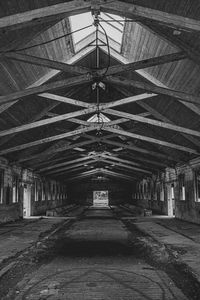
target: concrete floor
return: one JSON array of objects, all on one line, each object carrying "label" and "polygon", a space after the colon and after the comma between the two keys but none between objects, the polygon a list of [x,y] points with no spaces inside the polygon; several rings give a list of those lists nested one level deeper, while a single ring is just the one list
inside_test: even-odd
[{"label": "concrete floor", "polygon": [[[167,219],[166,224],[161,224],[165,220],[161,218],[139,218],[133,219],[130,213],[117,208],[109,209],[97,209],[91,208],[85,210],[84,215],[69,224],[68,219],[54,218],[30,221],[26,220],[26,226],[22,226],[16,223],[16,227],[11,233],[6,226],[1,226],[0,231],[0,255],[6,252],[2,245],[1,241],[10,241],[7,245],[14,251],[8,250],[7,261],[4,254],[3,272],[0,281],[0,299],[32,300],[51,299],[87,300],[128,299],[169,300],[199,299],[200,293],[187,294],[187,289],[181,288],[179,274],[172,274],[162,267],[162,262],[156,263],[151,263],[151,254],[146,258],[135,241],[139,239],[145,239],[142,232],[149,230],[150,235],[162,239],[162,243],[172,243],[177,242],[175,235],[180,235],[182,239],[178,246],[183,245],[188,238],[165,227],[172,226],[173,220]],[[42,249],[43,257],[35,261],[31,260],[32,255],[39,256]],[[39,232],[49,231],[45,234],[38,244]],[[34,241],[29,253],[27,249],[28,242]],[[24,248],[20,244],[20,240],[15,245],[15,238],[20,238]],[[173,235],[167,235],[160,227],[164,230],[169,230]],[[18,250],[22,251],[19,257],[13,253]],[[130,229],[132,225],[140,231],[135,232]],[[127,219],[129,215],[129,227],[127,227]],[[14,261],[18,266],[11,266]],[[53,234],[49,235],[53,228]],[[11,254],[13,258],[9,258]]]}]

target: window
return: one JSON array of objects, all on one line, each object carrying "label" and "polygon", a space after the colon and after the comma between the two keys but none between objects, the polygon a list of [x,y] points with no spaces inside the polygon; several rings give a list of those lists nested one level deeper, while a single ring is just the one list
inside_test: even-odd
[{"label": "window", "polygon": [[185,178],[184,174],[181,174],[179,177],[179,194],[180,200],[183,200],[184,202],[185,198]]},{"label": "window", "polygon": [[2,169],[0,169],[0,204],[4,203],[3,202],[3,192],[4,178],[4,170]]},{"label": "window", "polygon": [[164,201],[164,184],[165,183],[161,182],[160,187],[160,201]]},{"label": "window", "polygon": [[13,177],[13,184],[12,189],[13,189],[12,193],[13,191],[12,196],[12,201],[13,203],[17,203],[19,199],[19,179],[15,174]]},{"label": "window", "polygon": [[41,183],[42,191],[42,201],[45,201],[46,191],[45,187],[45,183]]},{"label": "window", "polygon": [[200,171],[197,171],[195,175],[195,183],[196,197],[196,202],[200,202]]},{"label": "window", "polygon": [[35,201],[38,201],[38,184],[36,180],[35,183]]}]

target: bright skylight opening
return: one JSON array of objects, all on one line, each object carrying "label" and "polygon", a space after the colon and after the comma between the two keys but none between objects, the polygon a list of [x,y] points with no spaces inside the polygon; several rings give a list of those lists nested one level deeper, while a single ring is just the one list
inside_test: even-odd
[{"label": "bright skylight opening", "polygon": [[[78,43],[88,36],[96,31],[96,27],[93,25],[94,21],[93,17],[90,11],[87,13],[81,14],[73,16],[70,17],[71,28],[72,32],[74,32],[72,36],[74,41],[75,48],[75,50]],[[116,42],[121,46],[123,32],[124,26],[124,18],[114,15],[105,13],[101,13],[99,16],[100,23],[99,30],[100,31],[104,34],[104,32],[101,26],[105,29],[106,33],[107,33],[108,37]],[[78,46],[77,49],[81,50]],[[115,50],[117,50],[118,52],[120,47],[119,48]]]},{"label": "bright skylight opening", "polygon": [[[86,13],[82,14],[76,15],[70,17],[70,20],[72,32],[76,31],[78,32],[73,33],[73,35],[74,43],[76,44],[90,34],[95,31],[95,28],[93,24],[94,20],[92,14],[90,13]],[[82,30],[79,30],[90,25],[92,25],[92,26]]]},{"label": "bright skylight opening", "polygon": [[87,120],[89,122],[93,122],[98,123],[98,121],[101,122],[105,123],[110,122],[110,119],[103,114],[101,112],[99,115],[99,119],[96,113],[95,115],[94,115]]}]

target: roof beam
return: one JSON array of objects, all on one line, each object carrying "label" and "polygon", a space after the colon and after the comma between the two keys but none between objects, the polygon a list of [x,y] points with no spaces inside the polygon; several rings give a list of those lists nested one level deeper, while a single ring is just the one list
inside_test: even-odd
[{"label": "roof beam", "polygon": [[146,154],[157,157],[158,158],[168,160],[172,160],[174,161],[170,155],[166,155],[161,153],[150,150],[145,149],[140,147],[138,147],[130,143],[128,144],[123,143],[110,140],[108,139],[111,138],[116,137],[116,134],[113,134],[102,138],[98,138],[88,135],[84,135],[89,138],[94,142],[102,142],[106,144],[112,145],[113,146],[122,147],[122,148],[131,150],[137,152],[141,153]]},{"label": "roof beam", "polygon": [[78,158],[73,160],[67,161],[57,164],[51,165],[47,167],[42,168],[37,170],[37,172],[42,172],[46,171],[60,167],[64,167],[65,165],[65,167],[69,165],[72,165],[79,162],[79,163],[82,162],[95,158],[100,156],[100,154],[95,154],[97,155],[88,155],[84,157]]},{"label": "roof beam", "polygon": [[[60,70],[52,70],[48,72],[38,80],[36,82],[26,88],[28,89],[39,86],[43,84],[43,85],[48,82],[47,81],[51,79],[60,73]],[[73,64],[81,59],[90,53],[94,49],[90,48],[91,49],[87,48],[85,49],[83,49],[77,53],[72,57],[70,59],[64,60],[63,59],[63,63],[72,64]],[[0,113],[1,113],[6,110],[11,106],[15,104],[15,103],[19,101],[19,99],[12,102],[5,103],[1,105],[0,103]]]},{"label": "roof beam", "polygon": [[143,21],[139,23],[141,24],[140,25],[144,27],[148,30],[161,37],[166,41],[172,45],[177,47],[186,53],[188,57],[189,58],[195,63],[200,64],[200,56],[198,50],[194,49],[189,43],[185,43],[182,39],[177,36],[173,35],[170,31],[164,30],[163,30],[157,26],[154,26],[151,22]]},{"label": "roof beam", "polygon": [[[49,171],[45,172],[44,171],[45,175],[50,175],[58,173],[63,173],[64,171],[73,169],[77,167],[83,166],[83,162],[79,162],[81,163],[77,163],[69,166],[65,166],[61,168],[55,169],[57,170],[51,170]],[[91,158],[91,160],[87,161],[87,165],[96,163],[98,161],[96,161]]]},{"label": "roof beam", "polygon": [[[164,88],[168,89],[166,85],[165,87],[162,83],[159,82],[159,85],[156,81],[155,83],[155,77],[154,80],[150,79],[149,74],[147,74],[143,71],[145,70],[136,70],[136,71],[139,75],[143,77],[155,85],[158,86],[158,85]],[[110,52],[112,57],[116,59],[123,64],[127,64],[128,62],[128,60],[121,55],[116,51],[114,49],[110,48]],[[179,99],[180,102],[188,108],[197,114],[200,115],[200,108],[196,105],[193,104],[193,103],[189,102],[181,101],[183,100]],[[101,46],[100,47],[103,52],[108,53],[106,48]],[[191,53],[191,57],[193,57],[193,61],[195,56]],[[179,41],[177,41],[177,46],[179,43]],[[200,55],[199,57],[199,64],[200,62]],[[195,103],[197,103],[195,100],[194,103]],[[200,101],[200,100],[196,99],[199,101]],[[191,97],[193,96],[192,94]]]},{"label": "roof beam", "polygon": [[[95,71],[91,69],[84,67],[73,65],[44,58],[33,56],[27,54],[15,52],[9,51],[11,52],[0,53],[0,59],[5,59],[5,58],[40,66],[58,70],[76,75],[91,74],[96,77],[101,76],[105,73],[105,69]],[[187,55],[183,52],[174,53],[165,55],[144,60],[131,63],[124,65],[119,65],[111,66],[107,72],[107,75],[112,75],[127,71],[131,71],[135,70],[142,69],[167,63],[181,60],[187,58]]]},{"label": "roof beam", "polygon": [[80,147],[91,144],[94,142],[91,140],[85,140],[87,141],[83,141],[75,143],[69,144],[69,142],[63,141],[66,143],[62,146],[58,145],[58,143],[54,144],[50,149],[44,151],[27,157],[20,158],[17,162],[20,163],[41,158],[43,157],[44,159],[49,155],[55,154],[69,150],[79,147]]},{"label": "roof beam", "polygon": [[172,130],[178,132],[196,136],[199,137],[200,137],[200,132],[195,130],[193,130],[183,127],[175,125],[168,123],[155,120],[149,118],[145,118],[137,115],[135,115],[128,113],[111,109],[106,109],[105,112],[112,115],[129,119],[135,121],[140,122],[154,126],[157,126],[166,129]]},{"label": "roof beam", "polygon": [[79,135],[85,132],[89,132],[94,130],[98,127],[96,126],[92,127],[91,125],[90,127],[86,127],[76,130],[61,134],[45,138],[31,142],[28,143],[15,146],[15,147],[4,149],[0,151],[0,155],[22,150],[23,149],[32,147],[46,143],[48,143],[54,141],[72,136]]},{"label": "roof beam", "polygon": [[[86,109],[81,110],[53,117],[52,117],[31,123],[26,124],[16,127],[5,130],[0,132],[0,137],[7,135],[20,132],[27,130],[33,129],[38,127],[48,125],[53,123],[58,122],[79,116],[88,114],[96,112],[97,110],[96,104],[92,104],[77,100],[72,99],[65,97],[47,93],[45,93],[40,96],[45,98],[58,101],[63,102],[74,105],[79,106],[85,107]],[[100,104],[99,109],[100,110],[111,107],[113,107],[124,104],[130,103],[144,99],[149,98],[154,96],[154,94],[141,94],[143,95],[138,95],[130,97],[115,101],[107,102],[109,103]]]},{"label": "roof beam", "polygon": [[115,166],[115,165],[120,167],[134,171],[135,171],[148,174],[152,174],[152,172],[145,170],[141,168],[137,168],[126,164],[119,162],[114,161],[116,162],[114,162],[110,160],[107,158],[103,159],[101,159],[101,162],[104,162]]},{"label": "roof beam", "polygon": [[97,168],[97,169],[90,171],[84,172],[77,176],[71,178],[66,181],[71,181],[76,179],[80,179],[84,177],[82,176],[88,176],[86,177],[91,176],[97,174],[103,174],[119,178],[124,179],[129,181],[133,181],[135,178],[131,176],[125,175],[118,172],[109,171],[105,169],[101,168]]},{"label": "roof beam", "polygon": [[101,5],[101,11],[109,13],[114,14],[120,15],[127,18],[136,19],[137,21],[146,19],[149,20],[157,22],[158,24],[162,24],[173,28],[182,29],[188,31],[200,31],[200,21],[195,19],[188,18],[183,16],[173,14],[158,10],[152,9],[148,7],[140,6],[130,3],[126,3],[122,1],[115,1],[115,5],[113,5],[112,1],[111,3],[107,3],[107,2]]},{"label": "roof beam", "polygon": [[62,3],[57,4],[32,10],[29,10],[24,12],[11,15],[0,18],[0,29],[9,30],[14,30],[22,28],[29,26],[34,26],[39,24],[40,23],[48,22],[52,20],[63,18],[69,16],[86,12],[90,10],[91,6],[91,5],[90,1],[84,1],[78,0],[80,1],[73,0],[75,1],[69,1]]},{"label": "roof beam", "polygon": [[[15,133],[18,133],[22,131],[33,129],[43,126],[53,124],[51,123],[59,122],[65,120],[67,120],[71,118],[83,115],[85,115],[96,112],[96,107],[92,106],[91,107],[91,108],[81,110],[73,112],[67,113],[68,114],[59,115],[54,117],[50,117],[50,118],[37,121],[16,127],[6,130],[0,132],[0,136],[3,136]],[[91,126],[95,125],[91,123]]]},{"label": "roof beam", "polygon": [[77,75],[81,75],[93,72],[90,69],[83,67],[69,64],[48,59],[29,55],[23,53],[23,54],[16,52],[6,52],[0,54],[0,59],[11,59],[13,60],[31,64],[58,70],[69,73]]},{"label": "roof beam", "polygon": [[[178,53],[174,53],[156,57],[151,58],[126,64],[122,64],[111,66],[108,70],[106,74],[106,76],[111,75],[115,75],[124,72],[137,70],[151,67],[167,63],[172,62],[173,62],[188,58],[187,57],[187,55],[183,52],[176,52]],[[102,70],[98,71],[97,70],[97,75],[99,75],[99,76],[105,73],[105,69]]]},{"label": "roof beam", "polygon": [[[125,159],[121,159],[121,158],[110,155],[102,154],[101,157],[111,159],[109,160],[114,160],[115,162],[119,162],[130,165],[130,166],[134,166],[134,167],[136,166],[140,167],[144,166],[139,163],[134,162],[130,160]],[[147,167],[149,168],[147,169],[153,169],[151,168]]]},{"label": "roof beam", "polygon": [[109,76],[105,78],[104,81],[109,83],[121,86],[138,88],[148,92],[164,95],[165,95],[178,99],[183,100],[187,102],[200,104],[200,97],[189,94],[182,92],[169,89],[158,86],[153,85],[145,82],[130,80],[123,77],[119,77]]},{"label": "roof beam", "polygon": [[[138,104],[152,115],[158,119],[162,120],[163,121],[171,124],[176,125],[175,122],[172,121],[168,118],[160,113],[154,108],[147,103],[143,101],[138,102]],[[191,142],[195,145],[199,147],[200,147],[200,141],[197,139],[191,136],[184,134],[186,133],[181,133],[182,136]],[[132,95],[131,94],[128,90],[126,90],[118,87],[114,87],[125,96],[127,97]],[[190,103],[183,102],[183,104],[187,106],[187,104],[192,105],[194,104],[188,104]]]},{"label": "roof beam", "polygon": [[86,83],[90,83],[92,81],[92,77],[91,76],[87,74],[88,75],[82,75],[70,78],[65,79],[60,81],[57,81],[39,86],[31,88],[30,88],[20,91],[15,92],[8,95],[0,96],[0,104],[11,102],[25,97],[27,96],[34,95],[42,93],[49,91],[57,90],[64,87],[71,87]]},{"label": "roof beam", "polygon": [[135,139],[137,139],[148,142],[158,144],[162,146],[163,146],[186,152],[195,154],[200,155],[200,153],[195,150],[188,147],[183,146],[168,142],[159,140],[159,139],[149,137],[133,133],[121,130],[108,127],[103,127],[102,130],[103,130],[114,133],[118,135],[120,135],[128,137]]}]

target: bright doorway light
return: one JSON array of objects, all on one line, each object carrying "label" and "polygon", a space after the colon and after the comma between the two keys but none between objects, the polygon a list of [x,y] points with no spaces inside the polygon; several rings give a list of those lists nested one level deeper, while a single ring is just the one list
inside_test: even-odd
[{"label": "bright doorway light", "polygon": [[94,191],[93,194],[93,206],[96,207],[107,207],[109,205],[108,192],[109,191]]}]

